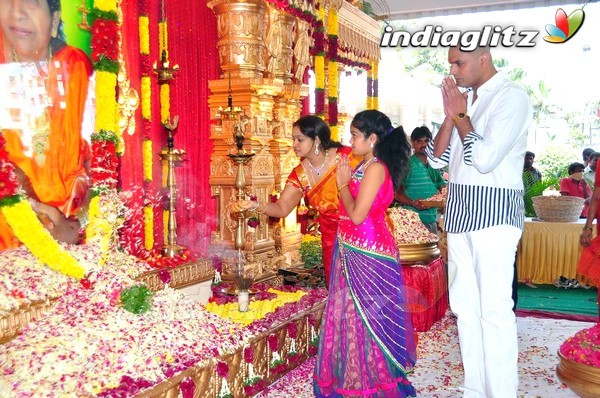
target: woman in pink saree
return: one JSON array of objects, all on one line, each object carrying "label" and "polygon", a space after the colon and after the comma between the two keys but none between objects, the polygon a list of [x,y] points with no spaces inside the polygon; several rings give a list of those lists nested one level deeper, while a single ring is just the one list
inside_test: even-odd
[{"label": "woman in pink saree", "polygon": [[285,217],[299,204],[301,199],[305,197],[309,205],[317,211],[321,234],[323,253],[323,259],[326,283],[329,287],[330,269],[332,250],[338,223],[338,212],[339,200],[336,187],[335,174],[338,164],[343,156],[350,156],[352,164],[357,164],[358,160],[351,153],[350,148],[342,146],[339,142],[331,140],[331,133],[329,127],[321,118],[311,115],[300,117],[293,125],[293,148],[297,156],[301,158],[301,162],[289,175],[284,189],[276,203],[261,203],[254,201],[237,201],[232,207],[233,211],[255,210],[271,217],[281,218]]},{"label": "woman in pink saree", "polygon": [[416,362],[415,336],[409,313],[397,246],[386,221],[386,211],[394,196],[395,188],[400,185],[408,163],[410,148],[402,127],[393,128],[388,117],[379,111],[369,110],[356,114],[351,126],[353,153],[365,158],[354,170],[345,159],[338,166],[336,181],[341,200],[338,232],[334,247],[331,279],[328,300],[323,318],[313,385],[316,397],[339,397],[350,396],[399,398],[416,396],[416,391],[406,376]]}]

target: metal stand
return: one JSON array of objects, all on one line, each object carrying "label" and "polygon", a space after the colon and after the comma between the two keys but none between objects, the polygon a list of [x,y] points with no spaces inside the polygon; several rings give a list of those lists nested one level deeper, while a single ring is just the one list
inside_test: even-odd
[{"label": "metal stand", "polygon": [[176,194],[175,167],[184,160],[185,151],[175,149],[173,139],[174,131],[177,127],[178,121],[177,115],[174,120],[173,124],[165,122],[163,126],[168,130],[167,147],[160,155],[161,159],[167,162],[167,185],[169,197],[169,208],[168,227],[167,244],[161,248],[162,255],[171,258],[176,256],[186,249],[185,247],[177,244],[176,204]]}]

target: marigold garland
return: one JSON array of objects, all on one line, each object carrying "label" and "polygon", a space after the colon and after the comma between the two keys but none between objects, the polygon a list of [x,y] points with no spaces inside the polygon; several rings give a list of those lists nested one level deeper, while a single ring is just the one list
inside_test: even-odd
[{"label": "marigold garland", "polygon": [[150,252],[154,247],[154,210],[152,205],[148,204],[153,178],[153,164],[152,141],[150,135],[152,112],[151,104],[152,92],[150,62],[149,58],[150,50],[150,35],[148,18],[147,13],[148,5],[146,0],[140,0],[139,4],[140,14],[140,51],[142,60],[141,65],[141,107],[143,132],[142,156],[144,183],[144,188],[143,192],[144,200],[143,213],[144,235],[144,248]]},{"label": "marigold garland", "polygon": [[239,312],[237,302],[221,304],[210,302],[205,306],[208,311],[243,325],[248,325],[253,322],[264,317],[269,313],[273,312],[278,308],[288,303],[296,302],[302,298],[306,293],[302,291],[290,292],[286,292],[274,289],[268,289],[268,292],[276,294],[277,298],[270,300],[250,301],[248,312]]},{"label": "marigold garland", "polygon": [[141,110],[143,119],[151,120],[151,80],[149,76],[142,76],[141,83]]},{"label": "marigold garland", "polygon": [[45,264],[51,268],[66,275],[81,279],[86,274],[86,270],[72,257],[70,253],[61,247],[58,243],[43,226],[27,200],[22,200],[12,205],[5,205],[0,208],[1,211],[16,237],[29,249],[40,262]]},{"label": "marigold garland", "polygon": [[160,104],[161,122],[170,122],[170,86],[167,84],[160,84]]},{"label": "marigold garland", "polygon": [[141,55],[149,55],[150,51],[149,28],[149,19],[147,15],[141,15],[139,18],[139,30],[140,50]]},{"label": "marigold garland", "polygon": [[338,37],[339,25],[338,14],[335,9],[330,9],[328,15],[327,31],[328,39],[328,49],[327,53],[328,57],[328,122],[330,126],[332,139],[336,141],[340,141],[338,122],[338,92],[339,88],[338,53]]},{"label": "marigold garland", "polygon": [[95,133],[91,136],[92,146],[92,164],[91,168],[92,190],[92,197],[89,207],[89,223],[86,229],[87,244],[97,244],[102,249],[101,264],[105,261],[116,226],[115,222],[110,221],[108,215],[115,217],[116,213],[110,214],[118,203],[106,204],[112,200],[116,201],[116,193],[118,160],[117,153],[121,154],[123,149],[123,139],[120,135],[119,122],[119,111],[116,98],[117,82],[117,76],[119,69],[118,51],[107,53],[106,47],[120,48],[118,29],[119,25],[117,10],[117,0],[95,0],[91,17],[94,23],[99,23],[111,27],[112,31],[107,31],[103,39],[108,42],[106,46],[92,47],[92,57],[96,74],[96,110]]},{"label": "marigold garland", "polygon": [[372,95],[373,99],[372,100],[372,109],[379,109],[378,100],[378,61],[374,59],[371,63],[372,79],[372,86],[373,84]]},{"label": "marigold garland", "polygon": [[117,8],[117,0],[95,0],[94,3],[94,7],[98,9],[98,10],[105,11],[109,12],[112,11],[116,12]]},{"label": "marigold garland", "polygon": [[144,220],[144,246],[146,250],[151,250],[154,246],[154,214],[153,207],[149,205],[145,205],[143,208]]},{"label": "marigold garland", "polygon": [[317,7],[317,19],[320,23],[314,34],[315,38],[314,49],[315,53],[314,58],[315,86],[315,113],[323,118],[325,107],[325,49],[323,37],[324,35],[324,29],[323,22],[325,19],[325,10],[322,4]]}]

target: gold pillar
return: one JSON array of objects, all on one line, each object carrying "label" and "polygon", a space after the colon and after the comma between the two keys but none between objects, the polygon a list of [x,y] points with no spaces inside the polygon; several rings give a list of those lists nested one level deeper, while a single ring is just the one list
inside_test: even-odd
[{"label": "gold pillar", "polygon": [[[208,82],[211,93],[208,102],[212,118],[221,121],[211,126],[211,138],[215,147],[211,156],[211,173],[210,182],[213,195],[218,201],[218,230],[212,235],[212,252],[233,250],[236,237],[237,218],[230,213],[231,203],[239,198],[235,186],[235,171],[228,156],[233,149],[232,133],[235,123],[220,119],[218,108],[227,106],[227,96],[231,94],[233,105],[241,107],[246,120],[243,129],[245,139],[244,148],[256,155],[242,166],[246,183],[245,188],[246,196],[255,195],[260,202],[269,202],[272,194],[281,192],[287,176],[299,161],[291,149],[292,123],[298,118],[300,110],[300,92],[306,93],[300,84],[292,84],[292,70],[295,18],[265,5],[262,1],[218,0],[207,3],[217,16],[219,57],[223,73],[221,79]],[[301,239],[300,229],[289,220],[274,223],[266,216],[261,214],[258,228],[249,228],[244,224],[244,253],[246,266],[258,275],[257,280],[274,277],[278,268],[298,259]]]}]

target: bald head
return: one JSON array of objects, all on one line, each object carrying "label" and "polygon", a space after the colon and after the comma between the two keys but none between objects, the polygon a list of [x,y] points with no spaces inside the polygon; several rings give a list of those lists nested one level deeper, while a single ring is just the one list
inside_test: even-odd
[{"label": "bald head", "polygon": [[448,61],[450,64],[450,74],[453,75],[458,86],[466,88],[472,88],[475,90],[493,76],[496,72],[489,47],[477,47],[471,51],[463,51],[458,47],[450,47],[448,51]]}]

